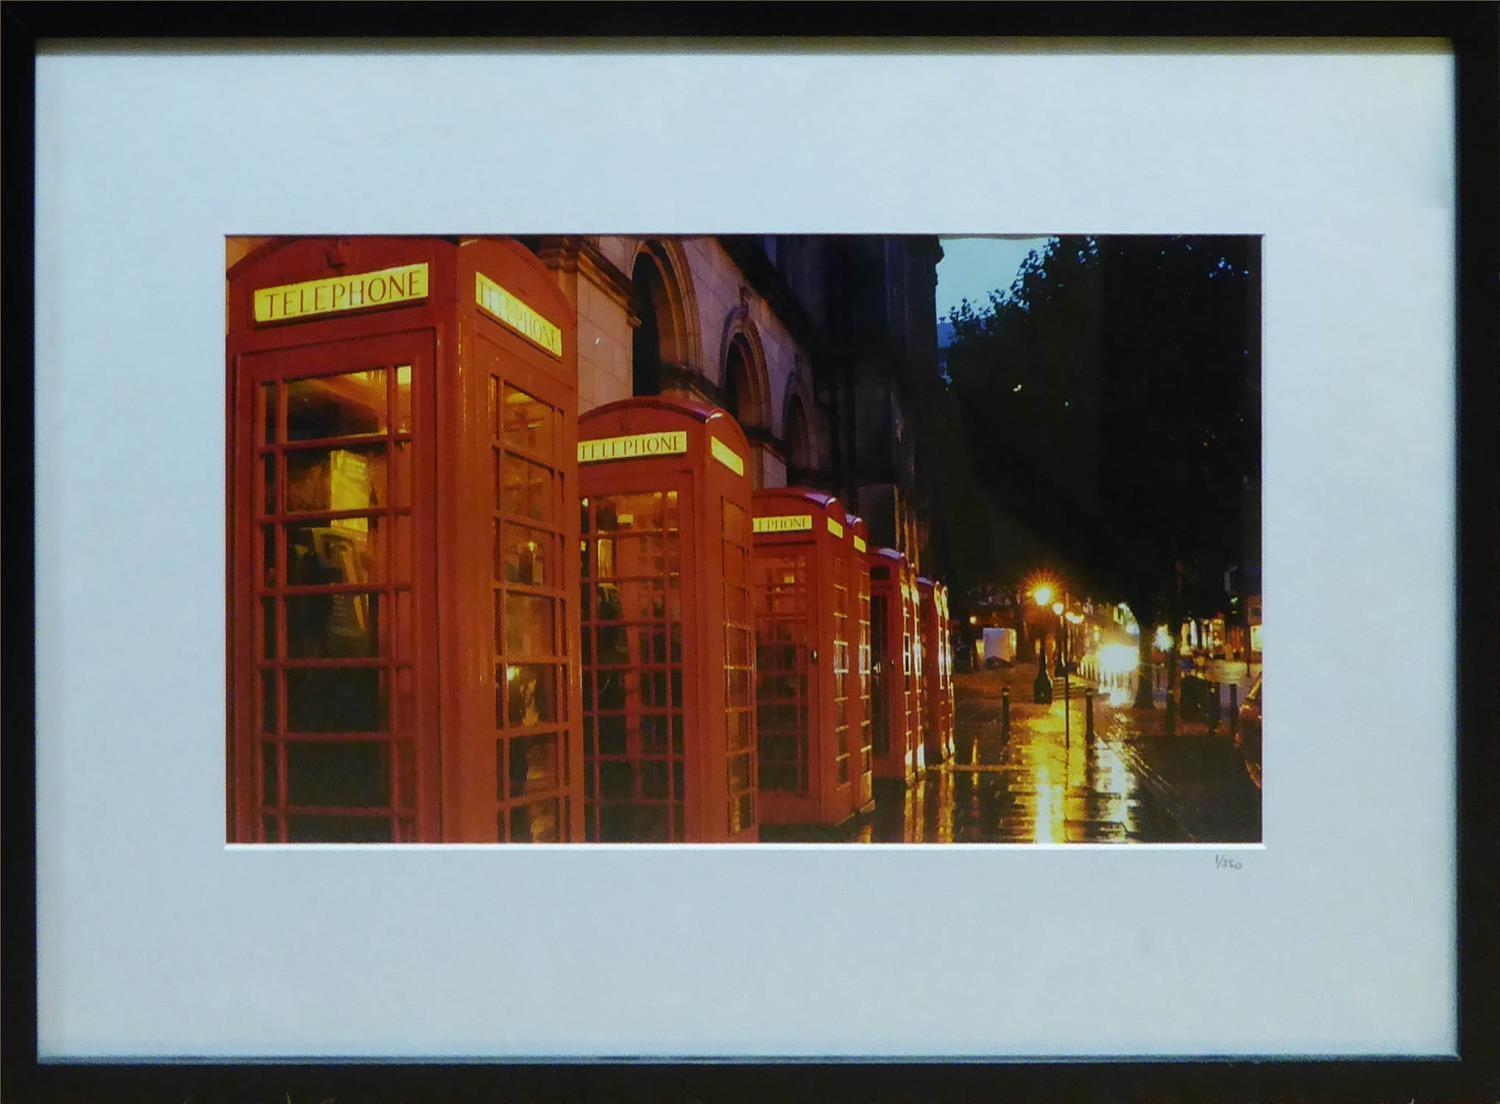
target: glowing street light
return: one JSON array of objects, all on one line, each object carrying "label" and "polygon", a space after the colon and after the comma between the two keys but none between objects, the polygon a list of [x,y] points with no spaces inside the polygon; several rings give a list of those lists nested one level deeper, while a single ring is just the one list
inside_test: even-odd
[{"label": "glowing street light", "polygon": [[1058,629],[1054,665],[1055,674],[1065,678],[1067,673],[1067,640],[1063,617],[1065,606],[1061,600],[1052,603],[1051,610],[1058,619]]},{"label": "glowing street light", "polygon": [[1037,586],[1033,592],[1037,605],[1044,608],[1052,602],[1053,592],[1053,588],[1048,584],[1044,583]]}]

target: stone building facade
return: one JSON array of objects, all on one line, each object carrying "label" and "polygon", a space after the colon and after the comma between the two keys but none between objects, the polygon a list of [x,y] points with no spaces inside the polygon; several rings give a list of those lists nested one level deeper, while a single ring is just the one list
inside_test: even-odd
[{"label": "stone building facade", "polygon": [[577,311],[581,410],[633,395],[664,393],[695,397],[723,406],[736,415],[752,445],[755,486],[807,485],[836,494],[868,523],[872,543],[894,546],[922,565],[927,533],[915,489],[916,445],[909,411],[912,388],[931,385],[936,369],[935,283],[941,252],[936,237],[876,236],[701,236],[685,237],[557,236],[522,238],[555,274]]},{"label": "stone building facade", "polygon": [[[723,406],[736,415],[751,445],[754,486],[808,485],[837,495],[867,522],[871,544],[895,547],[923,568],[927,531],[916,492],[916,447],[910,414],[913,391],[936,380],[935,268],[942,255],[936,236],[702,236],[532,236],[519,239],[544,262],[576,309],[580,412],[633,395],[665,393],[695,397]],[[228,267],[270,239],[236,238],[229,240]]]}]

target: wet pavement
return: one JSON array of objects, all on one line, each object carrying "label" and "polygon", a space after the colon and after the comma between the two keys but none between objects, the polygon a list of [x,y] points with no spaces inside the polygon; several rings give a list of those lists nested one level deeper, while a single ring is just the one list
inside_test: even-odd
[{"label": "wet pavement", "polygon": [[[1164,709],[1134,710],[1128,684],[1103,689],[1095,699],[1095,738],[1086,735],[1084,688],[1091,684],[1075,675],[1070,683],[1071,707],[1065,708],[1062,682],[1056,681],[1051,705],[1032,704],[1033,667],[1022,667],[955,675],[955,734],[958,751],[953,762],[927,770],[913,787],[879,791],[874,815],[851,827],[850,839],[863,842],[1006,843],[1259,842],[1261,835],[1261,793],[1250,780],[1227,727],[1185,722],[1172,737],[1164,733]],[[1008,736],[1002,725],[1001,690],[1008,685],[1011,691],[1011,722]]]}]

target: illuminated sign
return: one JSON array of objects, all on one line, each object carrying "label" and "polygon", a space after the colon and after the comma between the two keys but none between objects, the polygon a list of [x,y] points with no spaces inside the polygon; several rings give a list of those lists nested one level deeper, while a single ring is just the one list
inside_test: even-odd
[{"label": "illuminated sign", "polygon": [[854,535],[852,539],[854,547],[858,552],[863,553],[866,551],[866,543],[864,539],[858,535]]},{"label": "illuminated sign", "polygon": [[323,315],[396,305],[424,300],[429,294],[428,266],[425,262],[374,271],[337,276],[316,280],[253,290],[253,316],[257,323],[283,322]]},{"label": "illuminated sign", "polygon": [[511,293],[483,274],[476,272],[476,302],[480,309],[552,355],[560,358],[562,354],[562,334],[560,329]]},{"label": "illuminated sign", "polygon": [[808,514],[796,515],[757,517],[753,519],[753,532],[758,534],[808,531],[812,531],[812,516]]},{"label": "illuminated sign", "polygon": [[713,457],[736,474],[743,476],[744,472],[744,463],[740,456],[717,438],[710,436],[710,443],[711,453]]},{"label": "illuminated sign", "polygon": [[827,518],[827,525],[828,530],[835,538],[842,538],[844,534],[844,526],[833,518]]},{"label": "illuminated sign", "polygon": [[577,458],[579,463],[591,463],[683,454],[687,451],[687,431],[664,431],[659,432],[598,439],[577,442]]}]

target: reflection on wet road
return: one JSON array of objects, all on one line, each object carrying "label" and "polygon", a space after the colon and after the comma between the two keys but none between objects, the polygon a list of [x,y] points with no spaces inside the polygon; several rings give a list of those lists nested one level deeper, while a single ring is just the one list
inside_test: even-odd
[{"label": "reflection on wet road", "polygon": [[[954,762],[926,772],[912,787],[881,791],[873,817],[855,827],[851,838],[865,842],[897,843],[1252,842],[1261,839],[1260,800],[1226,734],[1187,729],[1169,738],[1160,731],[1161,711],[1135,711],[1126,698],[1101,696],[1095,707],[1095,738],[1085,736],[1083,684],[1075,681],[1067,717],[1061,692],[1050,705],[1033,705],[1029,699],[1029,678],[1006,672],[983,672],[955,677],[958,756]],[[1008,738],[1000,722],[1000,688],[1008,683],[1012,689],[1011,723]]]}]

